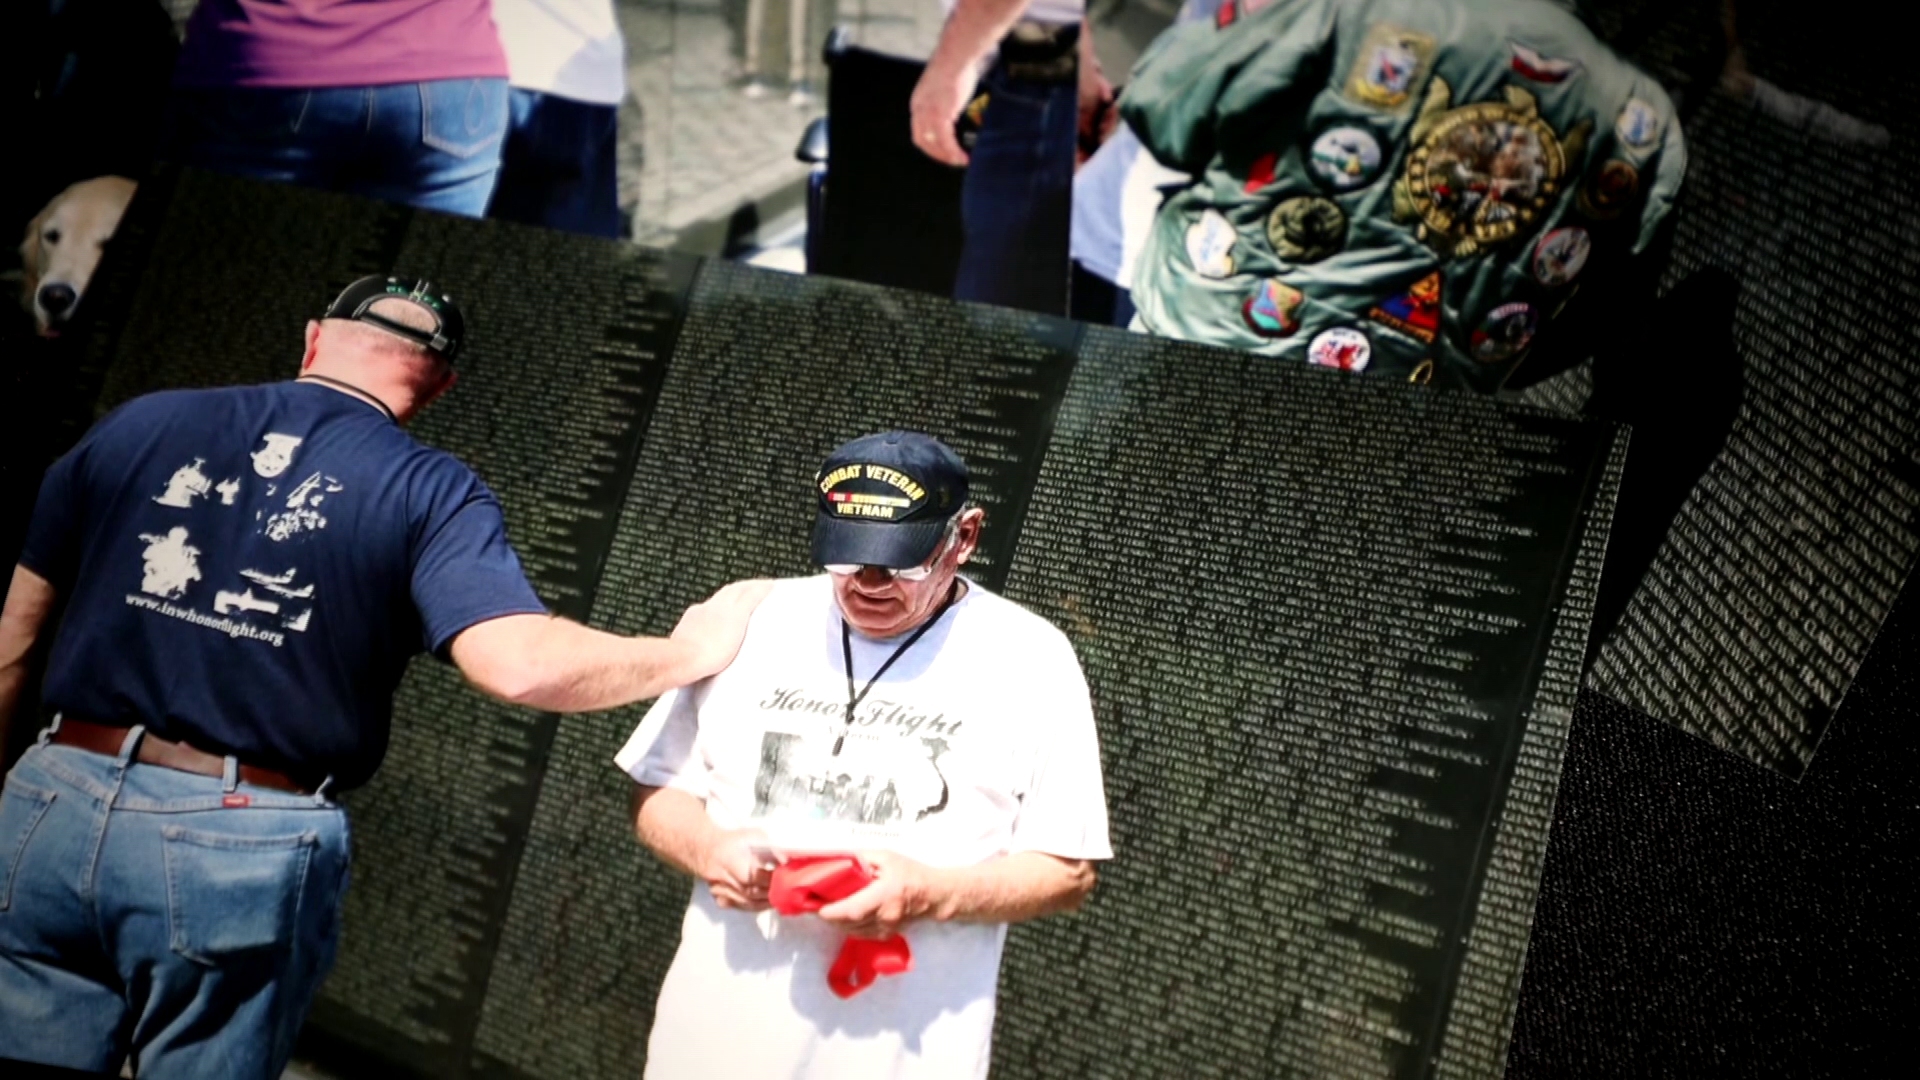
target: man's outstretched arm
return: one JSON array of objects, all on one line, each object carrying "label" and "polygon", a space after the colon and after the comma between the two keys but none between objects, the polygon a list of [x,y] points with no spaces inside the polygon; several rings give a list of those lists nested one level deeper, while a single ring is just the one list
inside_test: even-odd
[{"label": "man's outstretched arm", "polygon": [[16,565],[0,616],[0,749],[6,745],[11,720],[28,677],[30,657],[55,600],[55,590],[47,580],[23,565]]},{"label": "man's outstretched arm", "polygon": [[579,712],[610,708],[650,698],[718,672],[731,662],[739,647],[752,612],[771,587],[771,581],[749,580],[726,586],[705,601],[688,608],[669,638],[627,637],[596,630],[563,618],[542,614],[516,614],[491,619],[469,627],[452,640],[450,651],[454,663],[475,687],[500,700],[546,711]]}]

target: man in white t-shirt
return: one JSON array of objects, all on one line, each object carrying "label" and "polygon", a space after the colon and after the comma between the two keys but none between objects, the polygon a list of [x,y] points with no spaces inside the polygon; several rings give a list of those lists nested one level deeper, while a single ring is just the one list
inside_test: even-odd
[{"label": "man in white t-shirt", "polygon": [[[724,672],[659,700],[615,758],[638,784],[636,835],[663,860],[697,878],[678,951],[662,987],[648,1049],[648,1078],[976,1079],[987,1075],[999,961],[1008,923],[1078,908],[1095,884],[1093,861],[1111,857],[1097,737],[1084,675],[1068,640],[1042,618],[958,575],[978,544],[985,513],[968,505],[967,467],[953,451],[928,435],[887,431],[836,449],[819,472],[813,556],[828,574],[779,582],[754,614],[738,657]],[[810,915],[778,916],[767,905],[771,870],[796,854],[855,854],[875,880],[863,889]],[[826,974],[847,938],[884,939],[898,930],[910,947],[913,966],[843,999],[830,990]]]},{"label": "man in white t-shirt", "polygon": [[494,0],[493,10],[510,71],[510,122],[496,186],[488,209],[488,217],[616,239],[624,233],[617,188],[618,110],[627,92],[625,45],[612,0]]}]

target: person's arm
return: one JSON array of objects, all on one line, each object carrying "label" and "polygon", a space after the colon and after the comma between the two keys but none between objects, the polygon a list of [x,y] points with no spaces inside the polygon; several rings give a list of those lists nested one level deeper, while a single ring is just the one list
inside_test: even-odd
[{"label": "person's arm", "polygon": [[957,0],[923,73],[911,96],[910,108],[913,142],[922,152],[940,162],[955,166],[966,166],[969,157],[956,140],[954,123],[973,95],[982,60],[998,45],[1026,9],[1028,0]]},{"label": "person's arm", "polygon": [[720,907],[751,911],[766,910],[770,868],[756,849],[766,849],[766,836],[759,830],[722,830],[712,822],[701,800],[686,792],[667,787],[642,786],[636,789],[634,823],[636,837],[665,863],[707,883]]},{"label": "person's arm", "polygon": [[1079,909],[1094,887],[1097,875],[1091,861],[1063,858],[1035,851],[1020,851],[973,866],[944,868],[927,866],[894,852],[861,852],[860,857],[877,879],[858,893],[820,909],[818,916],[852,936],[884,939],[904,924],[920,919],[985,923],[1013,923]]},{"label": "person's arm", "polygon": [[1113,86],[1106,76],[1093,47],[1093,36],[1090,21],[1083,19],[1079,38],[1077,99],[1079,122],[1079,152],[1077,164],[1083,164],[1093,151],[1110,137],[1118,123],[1118,113],[1113,108],[1115,93]]},{"label": "person's arm", "polygon": [[[103,435],[110,435],[124,417],[151,399],[141,398],[123,405],[94,426],[73,449],[50,464],[44,473],[0,616],[0,753],[4,753],[11,721],[25,687],[33,651],[60,592],[72,590],[83,545],[83,525],[89,504],[86,476]],[[108,463],[107,475],[124,476],[125,472]]]},{"label": "person's arm", "polygon": [[749,616],[771,587],[770,581],[752,580],[731,584],[685,612],[669,638],[626,637],[596,630],[560,617],[543,614],[512,614],[489,619],[462,630],[451,642],[450,656],[463,675],[478,689],[501,700],[546,711],[577,712],[610,708],[649,698],[716,673],[730,663],[744,636]]},{"label": "person's arm", "polygon": [[55,601],[55,590],[47,580],[23,565],[16,565],[0,616],[0,748],[6,747],[10,723],[28,676],[30,656]]}]

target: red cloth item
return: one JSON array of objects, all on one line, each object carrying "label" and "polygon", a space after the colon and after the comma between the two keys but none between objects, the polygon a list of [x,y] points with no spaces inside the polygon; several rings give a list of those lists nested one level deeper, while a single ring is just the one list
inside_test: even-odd
[{"label": "red cloth item", "polygon": [[769,885],[768,896],[771,906],[782,915],[812,914],[828,904],[852,895],[870,883],[874,878],[857,858],[847,855],[811,855],[791,857],[774,869]]},{"label": "red cloth item", "polygon": [[[857,857],[842,855],[815,855],[792,857],[774,870],[769,885],[769,904],[782,915],[808,914],[860,891],[875,879]],[[904,973],[912,968],[911,950],[904,936],[896,934],[880,940],[846,938],[826,977],[830,988],[839,998],[850,998],[873,984],[879,976]]]}]

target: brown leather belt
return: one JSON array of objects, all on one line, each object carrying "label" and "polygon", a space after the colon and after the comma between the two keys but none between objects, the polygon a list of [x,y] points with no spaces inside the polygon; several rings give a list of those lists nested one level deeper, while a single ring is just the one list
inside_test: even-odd
[{"label": "brown leather belt", "polygon": [[[184,743],[170,741],[147,731],[141,739],[134,757],[137,762],[213,777],[224,777],[225,757],[201,750]],[[111,756],[118,756],[130,728],[98,723],[63,714],[49,742]],[[278,771],[240,763],[236,772],[240,782],[304,795],[313,793],[313,789]]]}]

